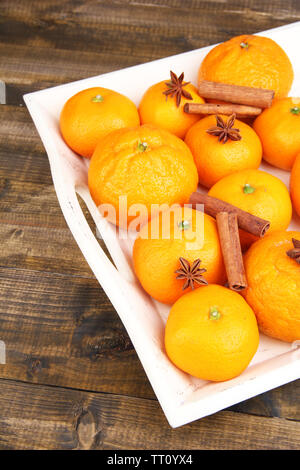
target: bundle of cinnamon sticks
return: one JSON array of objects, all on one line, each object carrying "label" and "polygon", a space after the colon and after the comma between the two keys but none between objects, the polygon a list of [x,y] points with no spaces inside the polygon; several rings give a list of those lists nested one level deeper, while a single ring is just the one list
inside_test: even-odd
[{"label": "bundle of cinnamon sticks", "polygon": [[186,103],[184,107],[184,112],[191,114],[201,114],[205,115],[210,114],[220,114],[229,115],[236,114],[236,118],[249,118],[258,116],[264,108],[267,108],[271,106],[274,96],[274,91],[260,88],[248,87],[208,81],[203,80],[199,83],[198,90],[200,96],[207,99],[219,100],[223,103]]},{"label": "bundle of cinnamon sticks", "polygon": [[[234,290],[241,291],[247,287],[247,282],[244,267],[239,235],[239,228],[244,230],[258,237],[262,237],[270,227],[270,223],[221,200],[199,193],[193,193],[190,199],[190,204],[197,209],[204,207],[204,211],[211,216],[216,218],[224,261],[227,274],[229,287]],[[200,96],[207,99],[220,100],[222,103],[204,103],[202,104],[190,102],[185,104],[184,111],[191,114],[221,114],[230,115],[234,114],[240,118],[249,118],[258,116],[263,109],[271,106],[274,96],[274,91],[265,89],[227,84],[207,81],[204,80],[199,83],[198,90]]]},{"label": "bundle of cinnamon sticks", "polygon": [[216,198],[197,192],[193,192],[189,202],[194,209],[201,210],[204,208],[204,212],[213,217],[216,218],[220,240],[228,281],[229,288],[236,291],[243,291],[247,286],[247,281],[244,267],[241,247],[239,235],[239,228],[244,230],[258,237],[262,237],[270,227],[270,223],[267,221],[242,210],[235,206]]}]

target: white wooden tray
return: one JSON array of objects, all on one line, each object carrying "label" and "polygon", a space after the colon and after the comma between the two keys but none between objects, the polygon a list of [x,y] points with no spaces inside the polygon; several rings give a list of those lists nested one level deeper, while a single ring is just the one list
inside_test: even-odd
[{"label": "white wooden tray", "polygon": [[[122,240],[116,235],[113,227],[102,218],[90,196],[87,185],[87,175],[88,161],[74,154],[63,141],[59,131],[59,117],[62,107],[66,100],[79,91],[89,87],[100,86],[110,88],[126,95],[138,104],[145,90],[154,83],[168,78],[170,69],[177,73],[185,72],[185,79],[196,84],[198,66],[212,46],[196,50],[163,59],[25,95],[24,99],[46,149],[49,158],[54,185],[62,211],[72,233],[88,263],[119,315],[128,333],[171,427],[177,427],[210,414],[293,380],[300,378],[300,345],[286,343],[261,336],[259,349],[246,371],[240,376],[230,381],[219,383],[208,382],[193,378],[177,369],[167,358],[163,347],[164,324],[170,308],[152,300],[142,289],[135,278],[132,269],[131,255],[132,241]],[[289,55],[295,71],[295,78],[291,95],[300,97],[300,63],[298,46],[300,42],[300,22],[261,33],[277,41]],[[97,239],[89,227],[78,202],[76,192],[83,198],[110,253],[114,266],[101,248]],[[262,168],[279,177],[288,185],[289,173],[275,169],[263,163]],[[300,230],[300,221],[295,216],[290,228]]]}]

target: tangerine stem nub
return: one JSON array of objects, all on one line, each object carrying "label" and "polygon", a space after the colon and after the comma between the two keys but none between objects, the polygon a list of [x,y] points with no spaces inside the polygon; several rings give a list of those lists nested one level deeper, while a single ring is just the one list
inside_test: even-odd
[{"label": "tangerine stem nub", "polygon": [[188,230],[190,227],[190,222],[187,220],[181,220],[183,221],[179,221],[178,224],[179,229],[184,230]]},{"label": "tangerine stem nub", "polygon": [[143,152],[148,148],[148,144],[145,142],[143,142],[139,141],[138,143],[138,147],[137,145],[139,151],[142,152]]},{"label": "tangerine stem nub", "polygon": [[294,107],[290,109],[290,111],[291,113],[296,115],[300,115],[300,106],[294,106]]},{"label": "tangerine stem nub", "polygon": [[99,94],[95,96],[90,100],[93,102],[98,102],[96,103],[103,102],[104,98]]},{"label": "tangerine stem nub", "polygon": [[210,308],[209,313],[209,319],[212,320],[219,320],[221,318],[221,314],[218,309],[218,308],[214,306]]},{"label": "tangerine stem nub", "polygon": [[244,49],[248,49],[249,45],[247,42],[241,42],[240,45],[240,47]]},{"label": "tangerine stem nub", "polygon": [[249,184],[245,184],[243,188],[243,192],[246,194],[251,194],[255,192],[255,188]]}]

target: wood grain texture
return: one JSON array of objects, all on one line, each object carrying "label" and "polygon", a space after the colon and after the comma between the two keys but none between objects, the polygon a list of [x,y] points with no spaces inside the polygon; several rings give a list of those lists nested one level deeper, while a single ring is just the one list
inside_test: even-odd
[{"label": "wood grain texture", "polygon": [[[274,0],[271,5],[266,1],[242,1],[234,0],[230,2],[218,1],[177,0],[131,1],[97,1],[87,2],[83,0],[47,1],[19,1],[1,0],[2,31],[1,36],[6,43],[30,45],[30,46],[39,44],[43,47],[67,50],[77,50],[90,52],[115,54],[131,52],[131,55],[144,59],[167,55],[221,41],[237,34],[247,34],[295,21],[299,18],[300,13],[298,1]],[[222,21],[220,21],[220,12],[222,12]],[[152,41],[147,40],[151,35]]]},{"label": "wood grain texture", "polygon": [[156,401],[116,395],[68,390],[60,388],[26,384],[12,381],[0,380],[0,401],[1,405],[0,422],[0,449],[116,449],[191,449],[300,449],[300,423],[278,418],[269,419],[250,415],[246,418],[243,414],[224,411],[177,429],[171,429],[166,421],[160,408]]},{"label": "wood grain texture", "polygon": [[0,373],[2,377],[89,390],[95,390],[153,398],[153,393],[126,332],[117,315],[96,280],[30,270],[0,268],[0,337],[6,344],[8,364],[1,366]]},{"label": "wood grain texture", "polygon": [[274,0],[271,4],[267,1],[249,0],[242,2],[235,0],[229,2],[222,0],[212,1],[190,0],[186,1],[174,0],[155,1],[144,0],[132,1],[128,0],[98,1],[87,2],[83,0],[48,0],[42,2],[38,0],[2,0],[0,4],[0,67],[2,78],[9,86],[11,102],[16,104],[16,100],[21,100],[21,92],[39,89],[53,84],[62,83],[94,75],[201,47],[223,41],[237,34],[248,34],[300,20],[300,4],[295,0]]},{"label": "wood grain texture", "polygon": [[[0,5],[0,79],[6,83],[7,105],[0,106],[0,339],[6,340],[7,364],[0,369],[0,448],[50,448],[148,449],[299,448],[300,394],[300,381],[289,384],[239,404],[227,410],[177,430],[170,429],[156,400],[151,387],[124,328],[112,306],[91,272],[64,221],[53,186],[47,156],[27,110],[22,107],[22,93],[94,75],[211,44],[241,33],[250,33],[300,20],[300,3],[296,0],[253,1],[143,0],[59,0],[1,0]],[[82,207],[92,228],[91,218]]]}]

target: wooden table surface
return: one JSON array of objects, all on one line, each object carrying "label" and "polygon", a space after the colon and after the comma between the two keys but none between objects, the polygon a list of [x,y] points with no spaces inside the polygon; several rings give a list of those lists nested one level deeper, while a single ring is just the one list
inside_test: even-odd
[{"label": "wooden table surface", "polygon": [[22,99],[23,93],[99,74],[219,42],[241,33],[252,33],[300,20],[300,4],[298,0],[217,1],[177,0],[0,0],[0,80],[6,84],[6,99],[0,83],[0,234],[1,251],[0,274],[0,340],[6,341],[7,363],[0,366],[0,449],[292,449],[300,449],[300,381],[291,383],[181,428],[170,429],[120,319],[90,270],[64,221],[52,183],[47,156]]}]

